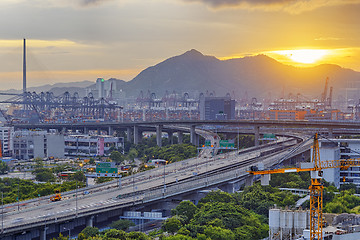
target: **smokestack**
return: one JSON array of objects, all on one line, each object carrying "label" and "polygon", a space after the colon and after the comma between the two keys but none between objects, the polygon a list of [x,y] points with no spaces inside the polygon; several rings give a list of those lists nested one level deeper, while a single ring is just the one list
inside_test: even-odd
[{"label": "smokestack", "polygon": [[23,39],[23,93],[27,92],[26,91],[26,39]]}]

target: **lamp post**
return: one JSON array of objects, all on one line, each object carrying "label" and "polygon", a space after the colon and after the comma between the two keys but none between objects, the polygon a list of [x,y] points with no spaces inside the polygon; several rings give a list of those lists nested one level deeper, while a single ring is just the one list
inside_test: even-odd
[{"label": "lamp post", "polygon": [[3,209],[4,211],[3,200],[3,191],[1,195],[2,197],[2,223],[1,232],[3,232],[4,228],[3,229],[4,217],[4,213]]},{"label": "lamp post", "polygon": [[70,239],[71,234],[70,231],[70,226],[67,230],[66,227],[63,227],[63,230],[66,231],[68,230],[69,232],[68,238]]},{"label": "lamp post", "polygon": [[164,193],[165,195],[166,187],[166,178],[165,171],[166,161],[164,164],[164,191],[163,189]]},{"label": "lamp post", "polygon": [[[77,185],[77,179],[76,181],[76,218],[78,215],[78,208],[77,195],[78,186]],[[69,233],[69,237],[70,239],[70,235]]]}]

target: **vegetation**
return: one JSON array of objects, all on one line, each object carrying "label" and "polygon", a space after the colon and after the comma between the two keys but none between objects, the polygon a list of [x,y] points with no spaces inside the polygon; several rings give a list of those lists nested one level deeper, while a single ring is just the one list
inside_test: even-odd
[{"label": "vegetation", "polygon": [[110,227],[115,229],[120,230],[127,231],[130,226],[134,226],[135,225],[132,221],[126,220],[117,220],[119,221],[112,222],[110,225]]},{"label": "vegetation", "polygon": [[7,164],[4,162],[0,160],[0,174],[4,174],[8,172],[9,168]]},{"label": "vegetation", "polygon": [[[63,192],[71,190],[76,189],[76,181],[63,182],[65,183],[61,184],[42,183],[36,184],[29,180],[24,180],[16,178],[2,178],[0,181],[0,190],[3,194],[4,198],[3,199],[5,204],[16,202],[18,196],[20,201],[35,198],[41,196],[45,196],[49,195],[54,194],[55,189],[59,189],[62,193]],[[79,182],[77,184],[80,187],[84,187],[86,184]]]}]

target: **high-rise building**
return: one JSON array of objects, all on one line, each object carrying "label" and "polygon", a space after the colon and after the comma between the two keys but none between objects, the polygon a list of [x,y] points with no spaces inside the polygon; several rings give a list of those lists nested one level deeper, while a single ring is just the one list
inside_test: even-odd
[{"label": "high-rise building", "polygon": [[229,97],[207,97],[200,99],[200,120],[228,120],[235,119],[235,100],[233,100]]},{"label": "high-rise building", "polygon": [[12,156],[13,144],[13,140],[14,128],[12,127],[0,127],[0,136],[2,152],[2,155],[6,157]]}]

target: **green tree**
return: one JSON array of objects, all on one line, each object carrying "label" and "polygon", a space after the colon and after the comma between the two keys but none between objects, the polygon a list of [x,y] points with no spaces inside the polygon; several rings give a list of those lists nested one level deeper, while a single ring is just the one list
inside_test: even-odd
[{"label": "green tree", "polygon": [[124,156],[118,151],[112,151],[110,154],[109,158],[113,161],[119,164],[123,163],[124,159]]},{"label": "green tree", "polygon": [[8,166],[5,162],[1,161],[0,162],[0,174],[4,174],[8,172],[9,168]]},{"label": "green tree", "polygon": [[44,182],[55,182],[56,180],[56,178],[51,170],[52,169],[44,168],[38,168],[33,171],[33,174],[35,174],[35,178],[37,181]]},{"label": "green tree", "polygon": [[127,159],[131,161],[135,161],[133,160],[138,156],[138,152],[135,148],[131,148],[127,156]]},{"label": "green tree", "polygon": [[169,218],[163,223],[162,228],[165,231],[173,234],[178,231],[181,227],[182,225],[180,220],[175,216],[170,218]]},{"label": "green tree", "polygon": [[133,222],[129,220],[124,220],[123,219],[115,221],[110,224],[110,228],[114,228],[114,229],[126,231],[130,226],[134,226],[135,225],[134,222]]},{"label": "green tree", "polygon": [[183,217],[185,221],[185,223],[189,223],[190,221],[193,217],[197,209],[196,205],[195,205],[190,201],[182,201],[176,208],[171,210],[172,215],[177,215]]},{"label": "green tree", "polygon": [[81,182],[86,182],[86,178],[85,174],[82,171],[79,171],[75,172],[71,177],[70,175],[69,180],[73,180]]},{"label": "green tree", "polygon": [[142,240],[147,240],[151,239],[144,233],[140,232],[131,232],[127,234],[127,239]]},{"label": "green tree", "polygon": [[225,240],[223,239],[230,240],[235,240],[235,235],[231,230],[225,229],[218,227],[216,227],[210,226],[206,228],[204,234],[212,240]]},{"label": "green tree", "polygon": [[110,229],[110,230],[106,232],[104,236],[104,240],[108,240],[117,239],[126,240],[126,236],[127,236],[126,232],[125,232],[121,230],[114,229]]},{"label": "green tree", "polygon": [[99,234],[99,229],[95,227],[92,227],[88,226],[81,231],[81,233],[86,237],[84,238],[94,237]]}]

